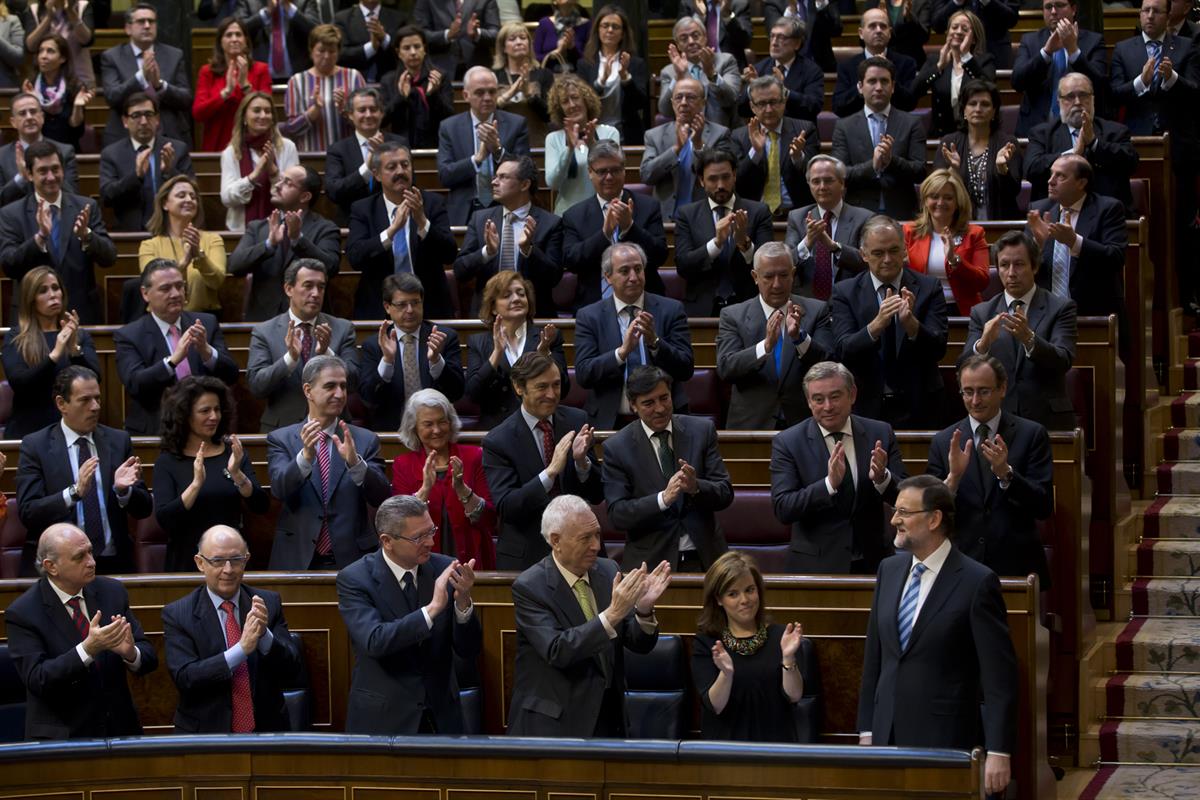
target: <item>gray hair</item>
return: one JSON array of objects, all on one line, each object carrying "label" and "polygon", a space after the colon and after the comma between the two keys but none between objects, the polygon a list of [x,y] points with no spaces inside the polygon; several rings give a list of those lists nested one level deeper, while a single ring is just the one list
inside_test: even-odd
[{"label": "gray hair", "polygon": [[756,249],[753,258],[753,270],[759,270],[764,260],[775,258],[786,258],[792,264],[792,253],[788,246],[783,242],[772,240],[764,244]]},{"label": "gray hair", "polygon": [[903,227],[894,219],[884,214],[876,214],[870,218],[865,222],[860,230],[859,238],[860,246],[865,244],[870,234],[883,230],[889,230],[895,233],[903,243],[904,235]]},{"label": "gray hair", "polygon": [[1067,71],[1060,79],[1058,83],[1060,90],[1064,82],[1068,79],[1080,79],[1086,82],[1089,91],[1094,91],[1094,84],[1088,76],[1080,72],[1074,71]]},{"label": "gray hair", "polygon": [[672,39],[678,39],[679,33],[685,28],[691,25],[697,25],[702,31],[706,30],[705,24],[698,16],[690,15],[686,15],[679,18],[673,26],[672,31]]},{"label": "gray hair", "polygon": [[49,560],[57,562],[60,556],[59,548],[66,532],[73,530],[86,535],[78,526],[68,523],[57,523],[46,528],[39,538],[37,543],[35,568],[40,577],[45,575],[44,561]]},{"label": "gray hair", "polygon": [[773,88],[778,88],[782,95],[784,88],[783,84],[774,74],[770,74],[757,77],[750,82],[747,87],[747,96],[752,98],[754,91],[761,91]]},{"label": "gray hair", "polygon": [[322,372],[329,369],[338,368],[348,374],[345,362],[337,356],[326,354],[313,356],[305,365],[302,372],[302,384],[312,384]]},{"label": "gray hair", "polygon": [[399,428],[399,440],[410,450],[418,450],[421,445],[416,429],[418,411],[422,408],[440,409],[445,415],[451,427],[450,442],[456,441],[461,430],[461,421],[455,409],[446,396],[436,389],[426,388],[413,393],[406,402]]},{"label": "gray hair", "polygon": [[373,173],[377,172],[381,167],[383,157],[395,151],[403,150],[408,153],[411,161],[411,150],[407,144],[402,141],[390,140],[386,140],[371,150],[368,159],[368,170]]},{"label": "gray hair", "polygon": [[549,503],[543,512],[541,523],[541,534],[549,544],[551,533],[563,533],[567,522],[575,516],[594,513],[589,503],[577,495],[564,494],[556,497]]},{"label": "gray hair", "polygon": [[625,158],[624,153],[620,145],[613,141],[608,139],[604,139],[597,142],[590,148],[588,156],[588,163],[589,167],[598,161],[604,159],[616,159],[624,162]]},{"label": "gray hair", "polygon": [[810,159],[807,165],[805,174],[806,180],[810,177],[812,169],[816,164],[823,163],[829,163],[833,165],[835,172],[840,180],[844,183],[847,178],[847,168],[844,162],[834,156],[826,154],[818,154]]},{"label": "gray hair", "polygon": [[381,112],[384,110],[383,105],[382,94],[379,89],[373,86],[364,86],[354,90],[347,96],[345,106],[348,111],[352,111],[354,107],[354,101],[361,97],[369,97],[373,99]]},{"label": "gray hair", "polygon": [[811,383],[836,377],[842,378],[848,391],[855,388],[855,382],[854,377],[850,370],[840,363],[831,361],[822,361],[813,365],[804,376],[803,383],[806,399],[808,395],[808,388]]},{"label": "gray hair", "polygon": [[375,521],[376,528],[379,533],[393,539],[398,538],[400,532],[395,530],[401,522],[411,518],[424,516],[428,508],[427,502],[411,495],[397,495],[388,498],[380,505],[377,511]]},{"label": "gray hair", "polygon": [[464,74],[463,79],[463,84],[464,88],[468,86],[475,77],[481,76],[485,75],[495,77],[495,74],[491,68],[481,65],[476,65],[467,70]]},{"label": "gray hair", "polygon": [[690,82],[695,84],[698,88],[702,99],[707,101],[708,85],[688,75],[675,81],[671,88],[671,99],[673,99],[674,93],[678,86],[684,82]]},{"label": "gray hair", "polygon": [[632,251],[637,255],[644,269],[647,264],[647,257],[643,248],[635,242],[619,242],[618,243],[608,246],[602,254],[601,263],[602,274],[605,276],[611,276],[613,269],[613,261],[618,251]]},{"label": "gray hair", "polygon": [[785,27],[789,29],[787,32],[789,38],[799,38],[801,48],[807,37],[807,27],[805,22],[795,17],[781,17],[773,23],[768,31],[769,36],[770,31],[778,28]]}]

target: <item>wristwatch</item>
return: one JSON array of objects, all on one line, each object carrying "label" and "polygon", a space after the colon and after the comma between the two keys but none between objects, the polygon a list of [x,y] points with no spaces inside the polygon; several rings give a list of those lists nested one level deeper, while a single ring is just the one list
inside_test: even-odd
[{"label": "wristwatch", "polygon": [[73,502],[77,502],[81,499],[81,495],[78,490],[77,485],[72,484],[69,488],[69,494]]}]

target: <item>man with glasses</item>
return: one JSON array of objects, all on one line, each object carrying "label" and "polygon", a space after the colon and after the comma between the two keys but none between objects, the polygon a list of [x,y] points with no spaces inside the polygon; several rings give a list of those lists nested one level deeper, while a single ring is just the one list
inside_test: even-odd
[{"label": "man with glasses", "polygon": [[[784,105],[778,114],[815,123],[818,113],[822,110],[824,101],[823,74],[820,67],[801,53],[805,39],[805,24],[793,17],[786,17],[776,22],[769,31],[769,56],[744,70],[742,74],[743,85],[748,88],[756,78],[773,77],[779,81]],[[760,114],[754,107],[753,99],[744,88],[739,99],[739,111],[743,117]]]},{"label": "man with glasses", "polygon": [[1194,128],[1195,108],[1194,103],[1198,89],[1195,60],[1198,54],[1192,40],[1171,34],[1168,29],[1168,0],[1142,0],[1139,19],[1140,33],[1116,43],[1113,50],[1110,71],[1113,103],[1124,111],[1123,120],[1134,135],[1159,135],[1168,131],[1174,136]]},{"label": "man with glasses", "polygon": [[347,705],[346,729],[347,733],[385,735],[459,735],[466,733],[455,669],[455,657],[473,665],[482,648],[482,629],[471,596],[475,575],[475,560],[464,563],[431,550],[438,529],[430,517],[426,502],[414,496],[396,495],[380,504],[375,520],[380,548],[341,570],[337,577],[338,607],[354,648],[355,663]]},{"label": "man with glasses", "polygon": [[167,666],[180,696],[174,719],[175,730],[182,733],[240,733],[288,731],[291,727],[281,688],[294,682],[301,669],[301,654],[287,626],[278,592],[247,586],[243,581],[250,555],[246,542],[237,529],[222,525],[209,528],[200,538],[194,564],[204,577],[204,585],[161,609]]},{"label": "man with glasses", "polygon": [[703,190],[698,181],[698,174],[693,167],[701,151],[716,148],[732,149],[729,128],[705,118],[703,111],[705,103],[705,86],[690,77],[675,82],[672,90],[671,101],[675,119],[650,129],[645,134],[643,155],[640,167],[640,175],[642,182],[652,187],[655,197],[660,201],[663,218],[674,219],[677,208],[687,204],[700,197]]},{"label": "man with glasses", "polygon": [[786,90],[775,75],[767,75],[751,81],[749,88],[751,118],[747,124],[733,131],[732,138],[737,157],[737,192],[740,196],[765,203],[776,218],[784,218],[791,209],[813,202],[805,177],[809,159],[819,154],[821,144],[815,124],[808,119],[799,119],[784,115]]},{"label": "man with glasses", "polygon": [[1044,28],[1022,34],[1012,73],[1012,86],[1022,97],[1016,136],[1028,136],[1037,125],[1057,121],[1061,115],[1059,101],[1061,89],[1059,82],[1069,73],[1077,73],[1090,81],[1092,85],[1104,86],[1107,78],[1107,66],[1104,41],[1100,33],[1080,28],[1077,19],[1077,0],[1041,0]]},{"label": "man with glasses", "polygon": [[695,80],[702,88],[704,101],[703,112],[706,119],[728,128],[737,118],[737,98],[742,86],[742,78],[734,55],[724,52],[717,52],[710,46],[704,25],[697,18],[688,16],[678,20],[673,27],[673,40],[668,46],[668,61],[659,74],[660,91],[658,112],[668,117],[676,117],[678,112],[674,102],[674,88],[678,82],[687,79]]},{"label": "man with glasses", "polygon": [[34,193],[35,189],[34,177],[26,162],[25,151],[42,141],[51,143],[59,152],[63,170],[62,187],[73,194],[78,191],[78,172],[75,150],[72,146],[46,138],[43,134],[45,115],[38,96],[18,90],[11,98],[11,111],[9,123],[16,133],[16,139],[0,147],[0,204],[6,205]]}]

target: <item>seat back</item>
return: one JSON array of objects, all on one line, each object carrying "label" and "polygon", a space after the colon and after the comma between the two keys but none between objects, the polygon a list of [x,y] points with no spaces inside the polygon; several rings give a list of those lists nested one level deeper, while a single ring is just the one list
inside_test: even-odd
[{"label": "seat back", "polygon": [[654,648],[649,654],[639,654],[625,650],[626,706],[628,721],[628,738],[681,740],[687,728],[686,721],[688,690],[688,674],[684,644],[678,635],[660,635]]},{"label": "seat back", "polygon": [[26,690],[9,655],[8,644],[0,644],[0,742],[19,742],[25,740],[24,730],[25,724]]},{"label": "seat back", "polygon": [[289,730],[295,732],[311,729],[312,714],[311,692],[303,639],[299,632],[289,631],[292,640],[300,654],[300,669],[282,687],[284,700],[289,722]]},{"label": "seat back", "polygon": [[789,525],[781,523],[775,517],[769,489],[738,489],[731,506],[716,513],[716,519],[724,534],[730,548],[752,554],[763,573],[786,573],[788,551],[791,538],[791,529]]},{"label": "seat back", "polygon": [[0,527],[0,579],[11,579],[20,577],[21,560],[27,536],[27,530],[19,518],[16,498],[8,498],[6,502],[7,515],[3,523]]},{"label": "seat back", "polygon": [[12,411],[13,391],[8,381],[0,381],[0,428],[7,424],[11,416]]},{"label": "seat back", "polygon": [[158,524],[155,515],[151,514],[146,518],[138,520],[130,520],[133,524],[134,538],[133,544],[135,565],[138,573],[155,573],[163,571],[167,538],[165,531]]},{"label": "seat back", "polygon": [[468,735],[483,735],[483,711],[482,682],[476,662],[467,660],[455,655],[454,660],[455,673],[459,688],[460,706],[463,719],[463,734]]},{"label": "seat back", "polygon": [[719,429],[723,427],[724,421],[722,394],[724,385],[718,378],[714,369],[696,369],[691,377],[685,384],[685,391],[689,405],[689,414],[708,418]]},{"label": "seat back", "polygon": [[804,685],[802,698],[793,708],[794,719],[798,742],[802,744],[816,743],[820,741],[820,732],[822,725],[822,705],[820,669],[813,642],[810,638],[804,637],[801,642],[801,647],[797,654],[797,663],[800,667]]}]

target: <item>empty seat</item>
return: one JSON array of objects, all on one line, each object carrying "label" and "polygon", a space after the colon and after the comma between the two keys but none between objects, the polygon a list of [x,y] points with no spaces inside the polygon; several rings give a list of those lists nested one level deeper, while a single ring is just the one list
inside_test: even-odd
[{"label": "empty seat", "polygon": [[483,712],[482,683],[477,664],[455,655],[454,660],[455,673],[459,688],[460,703],[463,720],[463,734],[468,735],[483,735]]},{"label": "empty seat", "polygon": [[791,534],[790,526],[779,522],[774,515],[769,489],[739,489],[734,496],[733,503],[727,508],[716,513],[716,518],[731,549],[747,552],[753,556],[764,573],[785,573]]},{"label": "empty seat", "polygon": [[167,538],[165,531],[160,527],[155,516],[151,515],[141,520],[130,520],[133,525],[134,539],[133,545],[135,566],[138,573],[157,573],[163,571]]},{"label": "empty seat", "polygon": [[687,688],[689,683],[685,647],[678,635],[660,635],[654,648],[649,654],[638,654],[628,650],[624,652],[626,687],[625,696],[629,738],[679,740],[687,729],[686,716],[689,709]]},{"label": "empty seat", "polygon": [[288,716],[290,732],[305,731],[311,729],[311,691],[303,640],[300,633],[289,631],[292,640],[300,653],[300,669],[282,688],[285,706]]},{"label": "empty seat", "polygon": [[724,419],[722,397],[722,385],[718,378],[714,369],[697,369],[685,384],[685,390],[689,405],[689,411],[690,415],[706,417],[718,428],[723,427]]},{"label": "empty seat", "polygon": [[804,681],[802,698],[794,707],[794,718],[798,742],[803,744],[818,743],[822,724],[822,706],[820,669],[813,642],[810,638],[804,637],[801,642],[801,647],[797,654],[797,659]]}]

